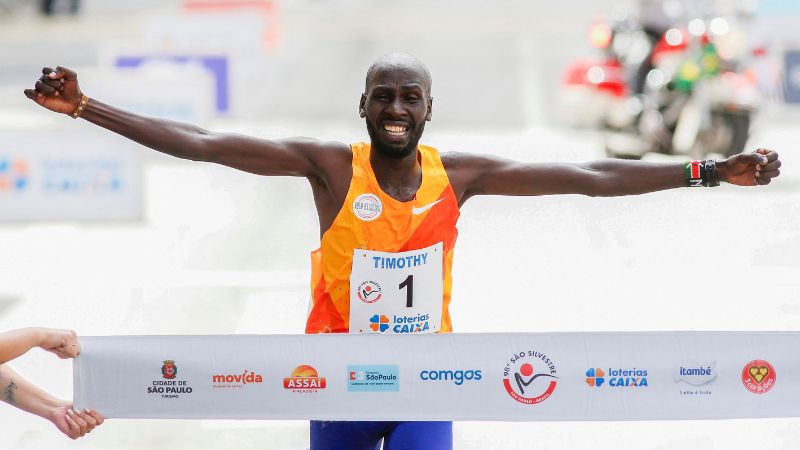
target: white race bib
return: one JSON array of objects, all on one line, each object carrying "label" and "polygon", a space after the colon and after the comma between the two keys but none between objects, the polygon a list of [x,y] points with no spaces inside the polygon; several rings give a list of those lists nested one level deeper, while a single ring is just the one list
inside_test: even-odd
[{"label": "white race bib", "polygon": [[427,248],[397,253],[354,249],[352,271],[350,277],[350,333],[380,333],[391,334],[414,333],[434,333],[440,331],[443,302],[443,244],[440,242]]}]

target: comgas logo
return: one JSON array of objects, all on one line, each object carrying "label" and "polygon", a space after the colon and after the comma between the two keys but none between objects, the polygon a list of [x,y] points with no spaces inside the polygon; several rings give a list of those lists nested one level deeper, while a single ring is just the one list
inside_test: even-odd
[{"label": "comgas logo", "polygon": [[480,369],[460,370],[424,370],[420,372],[419,376],[422,381],[450,381],[459,386],[463,384],[464,382],[473,380],[478,381],[482,379],[482,374]]}]

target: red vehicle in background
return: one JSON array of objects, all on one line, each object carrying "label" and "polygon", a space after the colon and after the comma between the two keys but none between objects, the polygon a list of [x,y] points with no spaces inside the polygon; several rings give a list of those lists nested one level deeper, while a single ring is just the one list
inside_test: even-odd
[{"label": "red vehicle in background", "polygon": [[740,25],[741,19],[735,16],[716,16],[709,19],[692,19],[683,27],[673,27],[660,34],[644,29],[629,19],[615,21],[610,25],[598,21],[590,29],[590,43],[604,53],[604,58],[596,61],[580,61],[571,65],[565,72],[557,102],[557,116],[565,123],[578,126],[593,126],[604,130],[607,156],[637,159],[649,152],[686,155],[693,158],[702,158],[709,154],[731,155],[742,151],[747,142],[752,116],[761,103],[754,73],[745,66],[750,56],[763,54],[763,48],[748,53],[746,38]]}]

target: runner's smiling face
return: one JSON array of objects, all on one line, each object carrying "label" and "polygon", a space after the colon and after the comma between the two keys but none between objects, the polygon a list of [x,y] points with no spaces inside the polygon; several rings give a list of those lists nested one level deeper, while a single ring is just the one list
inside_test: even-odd
[{"label": "runner's smiling face", "polygon": [[393,66],[377,70],[367,80],[366,93],[361,95],[360,114],[365,120],[373,148],[382,155],[398,159],[409,155],[415,150],[424,130],[425,122],[431,120],[432,100],[429,92],[430,88],[419,73],[414,68]]}]

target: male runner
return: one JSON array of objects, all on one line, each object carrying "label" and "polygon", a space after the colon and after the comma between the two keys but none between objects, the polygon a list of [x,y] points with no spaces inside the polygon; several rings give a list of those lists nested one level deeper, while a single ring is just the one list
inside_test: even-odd
[{"label": "male runner", "polygon": [[[82,95],[75,72],[65,68],[43,68],[43,75],[25,95],[47,109],[82,118],[153,149],[185,159],[218,163],[256,174],[302,176],[310,181],[320,224],[321,247],[312,254],[312,307],[306,325],[306,333],[345,332],[448,332],[452,329],[448,311],[451,282],[450,272],[460,206],[473,195],[517,195],[582,194],[592,196],[632,195],[686,186],[716,185],[718,180],[743,186],[766,185],[779,174],[778,153],[764,149],[715,162],[657,163],[605,160],[581,164],[533,164],[516,162],[492,156],[461,153],[439,153],[436,149],[418,144],[425,125],[432,118],[431,76],[424,64],[406,53],[392,53],[380,58],[369,68],[358,114],[365,119],[371,143],[348,144],[303,138],[266,140],[240,135],[210,132],[194,126],[131,114]],[[382,438],[386,449],[448,449],[452,447],[452,426],[450,422],[311,422],[311,449],[378,449]],[[376,300],[377,292],[393,300],[385,316],[370,315],[364,305]],[[407,319],[401,327],[389,326],[387,317],[395,313]]]}]

